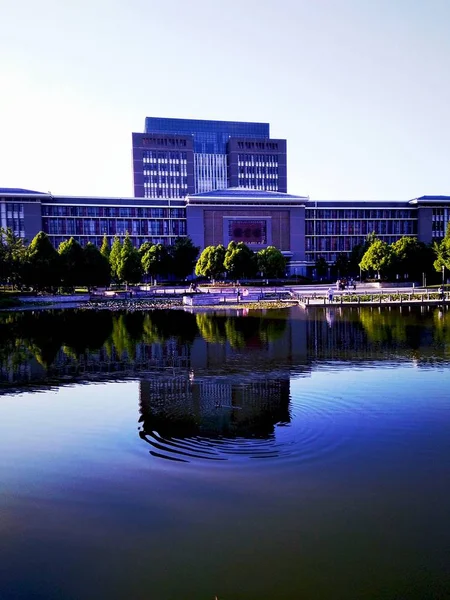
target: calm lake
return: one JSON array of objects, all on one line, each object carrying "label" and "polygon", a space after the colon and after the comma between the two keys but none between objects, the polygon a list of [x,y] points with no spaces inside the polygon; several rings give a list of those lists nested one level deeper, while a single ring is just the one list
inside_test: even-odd
[{"label": "calm lake", "polygon": [[121,599],[182,600],[441,599],[450,598],[450,312],[433,309],[364,309],[256,311],[224,314],[157,311],[146,313],[59,311],[0,313],[0,599]]}]

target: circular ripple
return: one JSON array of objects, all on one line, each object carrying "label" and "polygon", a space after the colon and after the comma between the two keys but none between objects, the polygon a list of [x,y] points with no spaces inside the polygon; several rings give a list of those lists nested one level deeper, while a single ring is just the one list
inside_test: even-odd
[{"label": "circular ripple", "polygon": [[[247,407],[218,406],[202,415],[202,420],[192,414],[190,420],[184,415],[183,427],[191,430],[192,434],[170,435],[171,430],[183,429],[176,424],[179,417],[176,410],[159,413],[155,423],[151,419],[141,428],[140,437],[151,446],[150,454],[156,457],[177,461],[188,462],[200,460],[219,461],[260,459],[260,460],[308,462],[327,460],[339,451],[354,434],[359,422],[358,405],[337,394],[326,395],[309,390],[299,392],[297,388],[291,396],[287,408],[281,419],[279,407],[275,410],[269,405],[255,407],[254,415]],[[239,411],[246,411],[254,419],[250,423],[245,422],[245,432],[240,431]],[[231,422],[237,424],[235,434],[218,433],[221,424]]]}]

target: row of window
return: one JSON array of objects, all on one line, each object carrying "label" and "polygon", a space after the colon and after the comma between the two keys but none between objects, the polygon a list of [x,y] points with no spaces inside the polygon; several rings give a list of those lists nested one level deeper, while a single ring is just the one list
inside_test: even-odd
[{"label": "row of window", "polygon": [[237,144],[238,148],[244,149],[259,149],[263,150],[265,149],[274,150],[278,150],[278,143],[269,141],[254,142],[242,141],[238,141]]},{"label": "row of window", "polygon": [[410,219],[415,218],[416,214],[415,210],[405,209],[317,209],[310,207],[306,207],[306,219],[362,219]]},{"label": "row of window", "polygon": [[243,187],[248,188],[254,187],[261,190],[268,189],[272,189],[272,185],[278,187],[278,178],[273,177],[269,178],[259,177],[243,177],[239,175],[239,187]]},{"label": "row of window", "polygon": [[432,230],[435,231],[440,231],[444,232],[446,228],[446,224],[445,221],[433,221],[432,224]]},{"label": "row of window", "polygon": [[173,235],[177,236],[182,235],[186,235],[186,220],[138,220],[124,219],[120,220],[104,219],[82,219],[60,218],[44,218],[42,222],[44,231],[50,234],[59,235],[124,235],[128,232],[131,235]]},{"label": "row of window", "polygon": [[384,220],[352,221],[306,221],[305,228],[306,235],[366,235],[373,232],[377,234],[389,234],[410,235],[416,233],[417,223],[411,220],[405,221]]},{"label": "row of window", "polygon": [[185,185],[181,186],[171,186],[167,184],[157,184],[144,182],[144,196],[150,198],[183,198],[187,195],[188,191],[188,187]]},{"label": "row of window", "polygon": [[[143,243],[148,242],[155,244],[171,245],[173,238],[169,237],[154,236],[150,237],[144,237],[130,236],[132,244],[135,248],[139,248]],[[103,236],[77,236],[73,235],[74,239],[84,246],[88,243],[92,243],[98,247],[102,246]],[[52,243],[56,248],[63,242],[67,241],[68,238],[63,236],[52,236],[50,238]],[[113,238],[110,236],[110,245],[112,244]]]},{"label": "row of window", "polygon": [[186,164],[187,160],[187,152],[172,152],[150,151],[143,151],[142,156],[144,163],[167,164]]},{"label": "row of window", "polygon": [[179,147],[186,147],[187,143],[187,139],[171,138],[165,138],[150,137],[146,138],[142,138],[142,145],[151,145]]},{"label": "row of window", "polygon": [[163,188],[153,186],[149,184],[144,183],[144,198],[155,199],[168,199],[172,198],[179,199],[184,198],[187,194],[187,187],[181,188]]},{"label": "row of window", "polygon": [[251,177],[256,176],[264,178],[266,177],[271,178],[278,178],[278,169],[275,167],[269,167],[264,170],[260,169],[256,169],[251,167],[239,167],[238,177]]},{"label": "row of window", "polygon": [[167,170],[167,168],[161,169],[159,170],[144,168],[143,173],[146,176],[173,176],[178,177],[183,176],[187,176],[187,171],[186,167],[182,167],[181,169]]},{"label": "row of window", "polygon": [[[250,189],[254,189],[264,191],[278,191],[278,180],[259,179],[256,183],[254,179],[250,181],[245,179],[239,181],[239,187]],[[255,202],[247,202],[248,205],[258,205],[261,203]]]},{"label": "row of window", "polygon": [[443,217],[444,215],[448,217],[450,214],[450,209],[446,208],[433,208],[432,210],[432,214],[433,218],[437,216],[439,217]]},{"label": "row of window", "polygon": [[[350,252],[355,245],[364,243],[366,237],[363,236],[359,237],[323,237],[317,238],[305,237],[305,247],[307,260],[315,260],[318,254],[325,252]],[[381,239],[387,243],[391,244],[398,240],[399,236],[383,236]],[[307,253],[311,251],[311,255]]]},{"label": "row of window", "polygon": [[2,212],[6,212],[8,218],[23,218],[24,216],[24,206],[23,204],[15,203],[9,203],[9,202],[5,205],[3,205]]},{"label": "row of window", "polygon": [[180,183],[182,186],[183,184],[187,186],[187,176],[183,177],[179,177],[160,175],[145,175],[144,171],[144,182],[158,184],[162,187],[164,187],[169,184],[180,187]]},{"label": "row of window", "polygon": [[12,218],[8,216],[6,220],[6,227],[12,229],[13,231],[20,230],[24,230],[24,219],[22,218],[17,218],[19,217]]},{"label": "row of window", "polygon": [[244,163],[247,164],[257,164],[261,165],[270,164],[274,164],[278,165],[278,155],[274,154],[238,154],[238,164]]},{"label": "row of window", "polygon": [[120,217],[125,218],[129,217],[134,218],[186,218],[186,212],[184,207],[177,208],[135,207],[109,207],[87,206],[42,205],[42,217],[64,216],[77,217],[98,217],[115,218]]}]

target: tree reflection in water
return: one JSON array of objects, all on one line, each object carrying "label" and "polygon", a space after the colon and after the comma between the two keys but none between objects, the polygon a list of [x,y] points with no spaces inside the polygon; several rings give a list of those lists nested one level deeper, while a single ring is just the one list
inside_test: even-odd
[{"label": "tree reflection in water", "polygon": [[79,380],[83,377],[133,376],[155,368],[182,368],[188,371],[204,364],[206,369],[219,369],[226,363],[243,372],[251,367],[254,372],[279,365],[280,369],[306,365],[322,359],[338,358],[355,361],[383,358],[392,351],[405,357],[441,359],[446,356],[450,338],[450,317],[448,311],[431,308],[413,310],[364,307],[360,309],[335,309],[332,316],[321,308],[303,312],[299,309],[269,312],[251,311],[246,317],[221,312],[192,314],[178,310],[125,313],[96,312],[77,310],[0,313],[0,382],[5,385],[45,381],[47,377],[55,384],[59,378]]}]

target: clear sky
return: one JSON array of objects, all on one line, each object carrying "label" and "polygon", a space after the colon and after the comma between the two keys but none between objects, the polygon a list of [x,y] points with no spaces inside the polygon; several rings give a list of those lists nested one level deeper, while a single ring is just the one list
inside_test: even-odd
[{"label": "clear sky", "polygon": [[3,0],[0,4],[0,187],[21,187],[58,194],[132,196],[131,131],[143,131],[146,116],[271,122],[271,136],[288,139],[288,191],[321,199],[407,199],[426,194],[450,194],[450,0],[160,0]]}]

